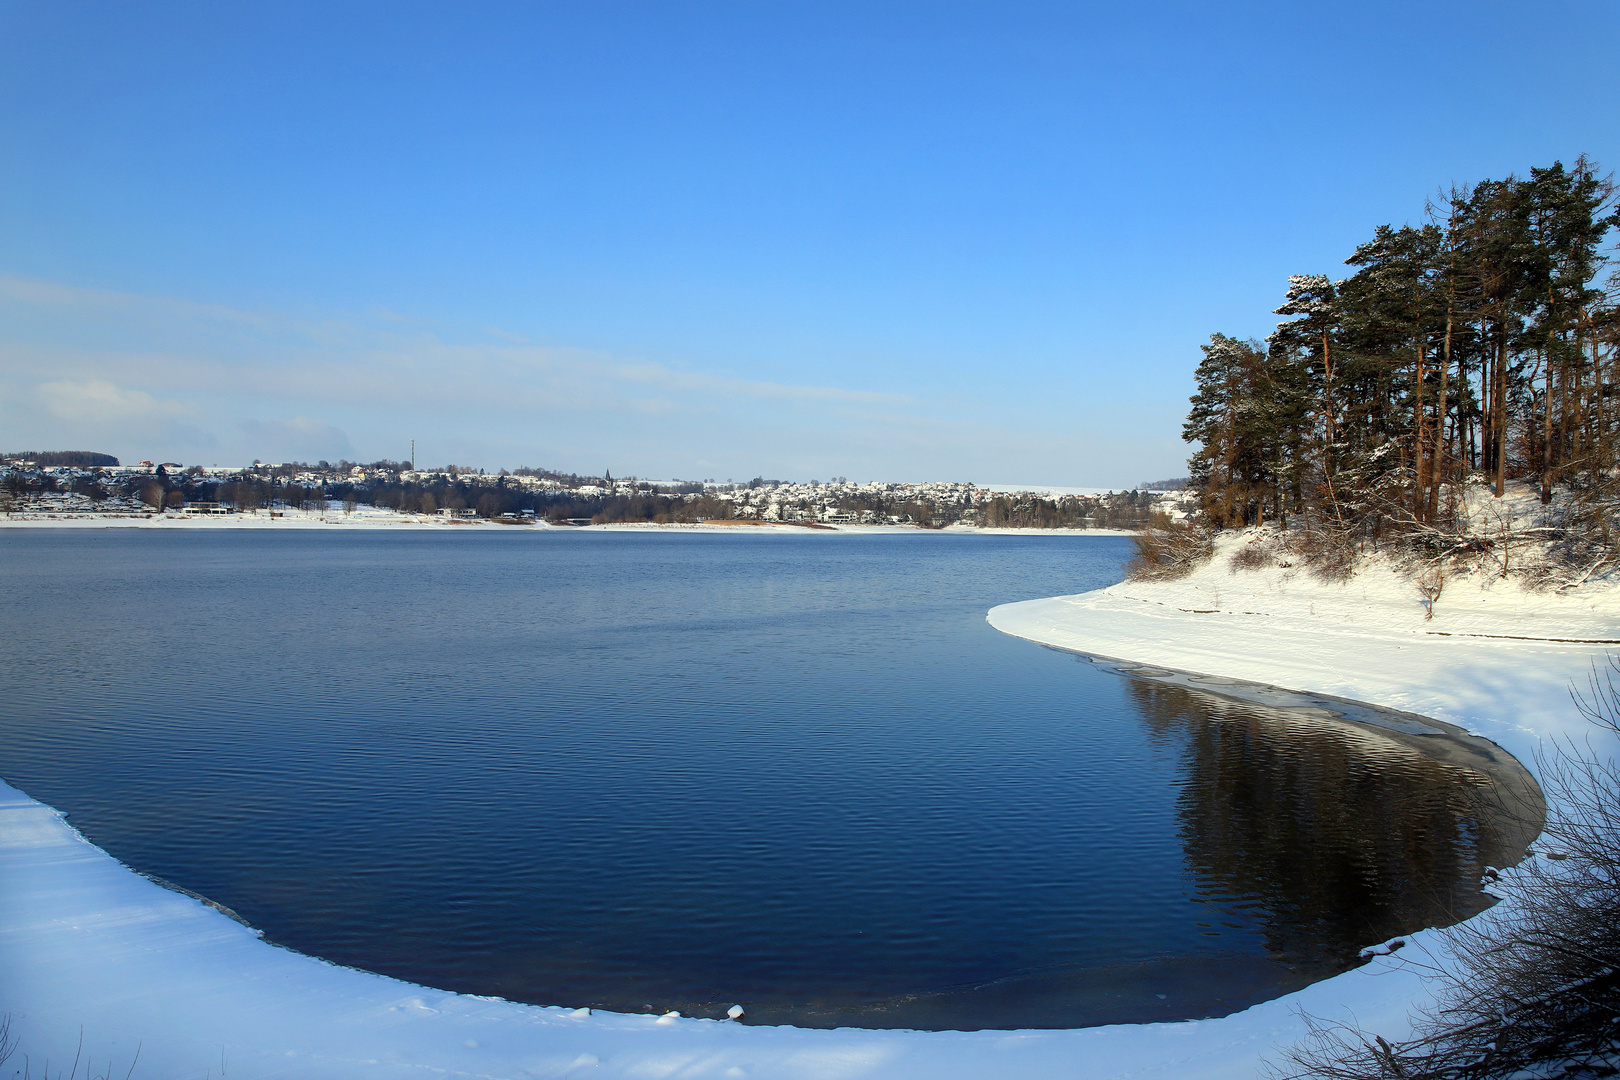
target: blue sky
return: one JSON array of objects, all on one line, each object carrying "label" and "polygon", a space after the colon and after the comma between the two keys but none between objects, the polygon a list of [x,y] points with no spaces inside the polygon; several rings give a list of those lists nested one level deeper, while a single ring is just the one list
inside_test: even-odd
[{"label": "blue sky", "polygon": [[1212,332],[1264,336],[1290,272],[1345,273],[1339,261],[1378,224],[1416,219],[1436,188],[1587,154],[1620,165],[1620,4],[1213,4],[88,4],[0,2],[0,449],[81,448],[189,462],[404,457],[414,437],[422,463],[531,465],[652,477],[926,479],[1120,486],[1184,472],[1179,433],[1199,344]]}]

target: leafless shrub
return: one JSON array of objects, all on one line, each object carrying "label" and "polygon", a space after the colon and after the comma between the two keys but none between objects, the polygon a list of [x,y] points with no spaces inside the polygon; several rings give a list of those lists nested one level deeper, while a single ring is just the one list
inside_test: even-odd
[{"label": "leafless shrub", "polygon": [[1148,528],[1134,535],[1132,539],[1135,555],[1127,567],[1127,579],[1138,581],[1154,581],[1173,580],[1185,576],[1213,556],[1213,543],[1205,531],[1182,521],[1176,521],[1158,513]]},{"label": "leafless shrub", "polygon": [[1434,605],[1442,595],[1446,581],[1444,568],[1439,565],[1431,565],[1418,574],[1415,581],[1416,587],[1424,599],[1426,607],[1425,621],[1432,619]]},{"label": "leafless shrub", "polygon": [[[84,1057],[84,1032],[81,1028],[71,1071],[65,1074],[58,1068],[54,1075],[55,1080],[77,1080],[81,1063],[85,1065],[84,1080],[115,1080],[118,1076],[118,1067],[112,1060],[108,1060],[106,1070],[98,1074],[94,1071],[94,1064]],[[18,1037],[12,1030],[12,1016],[8,1013],[0,1017],[0,1067],[17,1055],[19,1047]],[[138,1044],[127,1071],[123,1073],[122,1080],[132,1080],[144,1044]],[[11,1076],[17,1080],[32,1080],[31,1062],[25,1054],[23,1070],[13,1072]],[[41,1080],[53,1080],[50,1062],[46,1060],[42,1066]],[[221,1076],[224,1075],[223,1048]]]},{"label": "leafless shrub", "polygon": [[0,1066],[4,1065],[15,1053],[17,1049],[17,1038],[11,1029],[12,1021],[12,1014],[6,1013],[0,1020]]},{"label": "leafless shrub", "polygon": [[1288,539],[1289,550],[1298,556],[1302,564],[1306,565],[1317,578],[1328,582],[1341,582],[1349,580],[1354,574],[1358,553],[1357,540],[1348,530],[1323,525],[1291,535]]},{"label": "leafless shrub", "polygon": [[1544,592],[1552,590],[1563,579],[1562,568],[1551,560],[1532,556],[1528,558],[1521,558],[1516,574],[1527,591]]},{"label": "leafless shrub", "polygon": [[[1437,1005],[1420,1018],[1414,1039],[1391,1044],[1381,1036],[1307,1016],[1308,1033],[1271,1072],[1278,1078],[1324,1077],[1339,1080],[1493,1080],[1620,1076],[1620,767],[1612,756],[1600,756],[1589,743],[1583,748],[1567,742],[1540,756],[1544,790],[1552,797],[1540,856],[1526,861],[1499,887],[1510,900],[1490,912],[1445,931],[1450,959],[1435,970]],[[1593,676],[1589,694],[1575,697],[1579,710],[1609,737],[1620,735],[1620,664],[1611,658],[1608,671]]]},{"label": "leafless shrub", "polygon": [[1270,568],[1276,564],[1276,553],[1268,538],[1261,535],[1239,546],[1229,560],[1231,569],[1234,573],[1241,570],[1254,571]]}]

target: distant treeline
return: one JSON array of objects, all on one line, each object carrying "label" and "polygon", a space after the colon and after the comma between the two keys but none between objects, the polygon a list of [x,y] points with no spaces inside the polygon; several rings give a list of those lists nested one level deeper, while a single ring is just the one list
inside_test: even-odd
[{"label": "distant treeline", "polygon": [[323,510],[331,500],[352,509],[360,505],[373,505],[408,513],[473,510],[479,517],[494,518],[530,513],[554,521],[628,522],[687,522],[733,516],[732,503],[706,496],[689,501],[676,497],[696,484],[649,490],[631,495],[588,495],[575,491],[533,491],[501,477],[470,482],[460,479],[437,479],[421,483],[397,482],[360,483],[342,480],[318,486],[293,481],[294,466],[283,466],[238,478],[214,479],[195,468],[171,474],[160,467],[155,474],[81,476],[70,479],[39,473],[12,473],[5,479],[4,490],[15,497],[32,493],[72,492],[97,501],[116,494],[140,499],[153,508],[214,501],[243,511],[278,505]]},{"label": "distant treeline", "polygon": [[347,496],[374,505],[409,513],[433,513],[440,509],[473,509],[480,517],[491,518],[528,514],[554,521],[631,522],[691,522],[701,519],[731,517],[733,510],[731,503],[707,497],[689,501],[651,491],[625,495],[587,495],[576,490],[536,491],[511,483],[502,475],[493,484],[438,480],[421,483],[383,483],[368,489],[352,488]]},{"label": "distant treeline", "polygon": [[1141,528],[1153,519],[1155,497],[1145,490],[1114,493],[1099,497],[1072,497],[1058,500],[1027,496],[998,496],[981,506],[981,523],[988,527],[1041,528]]},{"label": "distant treeline", "polygon": [[[552,521],[601,524],[626,522],[679,523],[729,519],[747,512],[735,502],[710,495],[698,481],[663,485],[631,481],[639,490],[632,493],[590,493],[577,489],[534,490],[504,474],[489,476],[462,469],[458,475],[421,481],[349,479],[347,463],[322,463],[316,468],[339,477],[315,485],[294,479],[312,467],[288,463],[227,479],[214,479],[195,467],[171,473],[161,466],[152,474],[80,476],[68,479],[41,473],[14,473],[6,478],[5,489],[13,495],[70,491],[97,501],[115,494],[135,498],[154,508],[212,501],[245,511],[276,505],[323,511],[333,501],[351,511],[362,504],[415,514],[471,511],[481,518],[532,516]],[[1151,520],[1154,496],[1146,491],[1129,491],[1098,497],[1041,498],[1031,495],[1002,495],[985,502],[931,502],[915,497],[872,492],[844,493],[828,509],[879,523],[896,522],[938,528],[963,522],[998,527],[1049,528],[1139,528]],[[576,482],[581,478],[538,469],[515,474]],[[387,475],[405,462],[360,466]],[[782,506],[785,515],[802,514],[811,508],[790,503]],[[750,491],[771,486],[773,482],[758,478],[745,485]]]},{"label": "distant treeline", "polygon": [[326,496],[320,488],[281,482],[269,478],[234,481],[219,481],[202,477],[199,469],[169,475],[160,467],[155,474],[116,474],[82,475],[68,479],[41,473],[10,473],[0,488],[12,496],[59,492],[74,493],[96,502],[115,495],[138,499],[155,509],[165,506],[177,507],[189,502],[220,502],[242,509],[251,509],[275,503],[313,508],[324,507]]},{"label": "distant treeline", "polygon": [[148,475],[82,475],[69,480],[42,473],[13,472],[6,476],[0,488],[8,505],[13,497],[43,493],[70,492],[82,495],[94,501],[100,501],[114,495],[142,498],[153,507],[162,506],[168,489],[160,480]]},{"label": "distant treeline", "polygon": [[29,452],[6,453],[0,456],[0,462],[10,463],[27,461],[35,463],[41,467],[56,468],[64,467],[93,468],[118,467],[120,462],[117,457],[101,453],[85,451],[52,451],[46,452],[33,451]]}]

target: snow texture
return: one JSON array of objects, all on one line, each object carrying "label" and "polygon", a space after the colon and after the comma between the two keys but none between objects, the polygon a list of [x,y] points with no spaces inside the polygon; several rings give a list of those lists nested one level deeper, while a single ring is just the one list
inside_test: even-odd
[{"label": "snow texture", "polygon": [[[1410,1013],[1428,999],[1419,971],[1441,947],[1432,931],[1406,935],[1398,952],[1387,942],[1364,966],[1284,998],[1215,1020],[1057,1031],[936,1032],[796,1029],[674,1016],[639,1016],[531,1006],[437,991],[334,965],[272,946],[225,913],[138,875],[80,837],[55,811],[0,783],[0,1016],[8,1012],[32,1068],[67,1066],[80,1039],[95,1071],[122,1075],[138,1052],[135,1077],[347,1078],[422,1077],[852,1078],[1059,1077],[1206,1080],[1253,1077],[1268,1052],[1301,1034],[1300,1012],[1359,1023],[1395,1040],[1409,1033]],[[1005,605],[988,613],[999,630],[1058,647],[1120,660],[1346,697],[1436,717],[1492,739],[1533,767],[1534,752],[1549,736],[1587,737],[1589,730],[1569,702],[1569,685],[1582,685],[1620,631],[1620,598],[1613,589],[1589,583],[1556,595],[1527,593],[1506,580],[1472,579],[1449,584],[1429,622],[1417,590],[1386,567],[1373,567],[1344,585],[1322,584],[1290,567],[1232,574],[1226,565],[1237,537],[1225,542],[1211,565],[1181,582],[1120,585],[1095,593]]]}]

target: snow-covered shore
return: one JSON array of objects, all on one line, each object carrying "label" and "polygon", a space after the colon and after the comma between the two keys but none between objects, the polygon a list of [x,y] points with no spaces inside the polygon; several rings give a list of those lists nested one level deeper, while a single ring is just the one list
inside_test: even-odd
[{"label": "snow-covered shore", "polygon": [[[1395,1019],[1419,986],[1397,961],[1383,960],[1293,996],[1223,1020],[1059,1031],[940,1033],[843,1029],[822,1031],[687,1019],[577,1012],[440,992],[314,960],[268,944],[227,915],[139,876],[78,836],[52,809],[0,784],[0,1015],[8,1013],[31,1061],[72,1059],[80,1032],[98,1070],[122,1074],[139,1050],[136,1077],[194,1077],[225,1064],[225,1076],[254,1078],[533,1077],[831,1078],[1136,1077],[1249,1077],[1265,1048],[1293,1031],[1295,1001],[1322,1013],[1349,997],[1365,1020]],[[1364,1005],[1381,999],[1402,1003],[1387,1017]]]},{"label": "snow-covered shore", "polygon": [[1482,574],[1449,580],[1427,619],[1427,602],[1410,578],[1390,563],[1374,559],[1346,583],[1324,583],[1297,566],[1233,571],[1230,558],[1247,539],[1231,533],[1222,539],[1214,558],[1189,577],[1171,582],[1125,582],[1097,592],[1010,604],[992,609],[987,618],[998,630],[1052,646],[1092,655],[1338,696],[1435,717],[1495,741],[1528,765],[1548,736],[1587,736],[1589,727],[1570,704],[1571,683],[1584,690],[1594,663],[1602,666],[1609,649],[1620,651],[1620,589],[1608,582],[1591,582],[1565,591],[1531,591],[1515,579]]},{"label": "snow-covered shore", "polygon": [[1130,536],[1129,530],[1099,529],[980,527],[959,524],[935,531],[911,525],[842,525],[811,528],[784,522],[750,521],[743,523],[679,523],[629,522],[593,525],[555,525],[543,520],[522,524],[498,523],[483,519],[461,519],[401,513],[365,507],[348,514],[289,510],[276,516],[251,513],[212,516],[173,514],[132,515],[62,514],[0,515],[0,530],[159,529],[193,531],[245,530],[316,530],[333,532],[384,530],[486,532],[617,532],[798,535],[917,535],[922,534],[1060,536]]},{"label": "snow-covered shore", "polygon": [[[968,1033],[772,1028],[704,1020],[578,1013],[440,992],[328,964],[271,946],[228,916],[135,874],[78,836],[54,811],[0,784],[0,1014],[10,1013],[31,1061],[71,1059],[81,1030],[97,1071],[125,1069],[139,1046],[138,1077],[195,1076],[219,1066],[230,1077],[829,1077],[923,1077],[1248,1078],[1271,1048],[1292,1041],[1302,1030],[1299,1012],[1350,1019],[1397,1038],[1426,991],[1410,958],[1435,941],[1432,934],[1413,935],[1413,947],[1278,1000],[1217,1020],[1073,1030]],[[1620,635],[1620,595],[1591,583],[1555,595],[1523,593],[1509,582],[1453,582],[1426,623],[1422,599],[1404,579],[1376,566],[1344,585],[1326,585],[1288,568],[1232,574],[1229,548],[1189,580],[1155,585],[1123,584],[1096,593],[1006,605],[989,612],[991,625],[1016,636],[1109,658],[1341,696],[1433,716],[1491,738],[1529,765],[1543,738],[1588,733],[1567,698]]]}]

